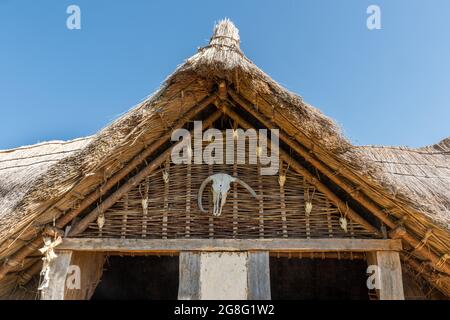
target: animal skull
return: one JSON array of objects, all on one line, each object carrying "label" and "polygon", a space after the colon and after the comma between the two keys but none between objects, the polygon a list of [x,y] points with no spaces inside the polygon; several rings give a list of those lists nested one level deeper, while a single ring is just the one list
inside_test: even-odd
[{"label": "animal skull", "polygon": [[202,212],[207,213],[204,209],[202,203],[202,197],[204,189],[208,183],[212,181],[213,203],[213,216],[220,216],[222,212],[222,209],[226,202],[228,192],[230,188],[230,184],[233,182],[239,183],[250,192],[253,197],[258,198],[255,192],[249,185],[238,178],[229,175],[224,173],[218,173],[220,174],[215,174],[208,177],[203,181],[200,187],[198,194],[198,206]]}]

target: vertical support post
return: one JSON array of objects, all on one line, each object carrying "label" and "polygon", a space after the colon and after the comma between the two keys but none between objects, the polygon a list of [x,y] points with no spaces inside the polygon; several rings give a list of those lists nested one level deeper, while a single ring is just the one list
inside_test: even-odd
[{"label": "vertical support post", "polygon": [[380,300],[404,300],[404,295],[401,265],[400,256],[398,252],[394,251],[379,251],[368,254],[368,261],[369,265],[374,265],[378,266],[376,274],[377,293]]},{"label": "vertical support post", "polygon": [[200,300],[200,254],[192,252],[181,252],[179,258],[179,283],[178,300]]},{"label": "vertical support post", "polygon": [[50,269],[49,274],[49,278],[50,278],[48,287],[43,289],[41,293],[41,300],[64,300],[66,279],[72,255],[72,251],[58,251],[55,259],[51,261],[49,267]]},{"label": "vertical support post", "polygon": [[180,265],[179,269],[180,275],[178,298],[182,300],[270,300],[270,285],[269,256],[268,252],[259,252],[255,253],[241,252],[203,252],[199,253],[189,252],[184,252],[180,254]]},{"label": "vertical support post", "polygon": [[66,284],[64,300],[89,300],[93,295],[97,286],[101,279],[103,272],[103,268],[106,258],[103,252],[90,252],[74,251],[70,263],[70,270],[66,280]]},{"label": "vertical support post", "polygon": [[248,260],[248,300],[271,300],[270,276],[269,257],[269,252],[255,252],[249,253]]}]

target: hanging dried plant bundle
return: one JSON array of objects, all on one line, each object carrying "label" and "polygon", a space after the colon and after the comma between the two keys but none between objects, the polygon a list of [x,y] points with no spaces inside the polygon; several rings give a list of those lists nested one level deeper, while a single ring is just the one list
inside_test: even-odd
[{"label": "hanging dried plant bundle", "polygon": [[285,187],[284,186],[286,182],[286,175],[282,174],[280,174],[279,177],[279,184],[281,187]]},{"label": "hanging dried plant bundle", "polygon": [[104,224],[105,226],[105,221],[106,221],[104,213],[102,213],[102,215],[101,213],[97,219],[97,225],[100,231],[102,231]]},{"label": "hanging dried plant bundle", "polygon": [[310,201],[306,201],[305,204],[305,212],[306,216],[310,216],[313,206],[312,202]]},{"label": "hanging dried plant bundle", "polygon": [[348,232],[347,225],[348,227],[348,222],[346,218],[344,217],[340,217],[342,218],[339,218],[340,227],[347,233]]},{"label": "hanging dried plant bundle", "polygon": [[44,237],[44,247],[40,248],[39,251],[43,256],[42,261],[43,259],[43,264],[41,272],[41,282],[37,290],[42,290],[48,287],[50,279],[49,275],[50,269],[50,262],[54,260],[57,256],[54,250],[58,245],[62,243],[62,239],[59,235],[55,240],[49,237]]}]

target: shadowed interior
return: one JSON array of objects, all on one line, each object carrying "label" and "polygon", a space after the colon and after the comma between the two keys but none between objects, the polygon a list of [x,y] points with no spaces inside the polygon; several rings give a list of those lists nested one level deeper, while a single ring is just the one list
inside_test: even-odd
[{"label": "shadowed interior", "polygon": [[105,264],[105,270],[102,278],[91,300],[176,300],[178,295],[179,263],[178,257],[166,256],[149,256],[129,257],[111,256]]},{"label": "shadowed interior", "polygon": [[283,258],[271,257],[270,262],[271,288],[272,300],[292,300],[296,299],[305,300],[369,300],[369,291],[366,285],[367,276],[366,274],[367,262],[363,260],[313,259],[304,259],[281,257]]}]

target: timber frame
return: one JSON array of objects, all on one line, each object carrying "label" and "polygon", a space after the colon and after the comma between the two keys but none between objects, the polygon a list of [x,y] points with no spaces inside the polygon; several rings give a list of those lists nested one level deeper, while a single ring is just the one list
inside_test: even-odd
[{"label": "timber frame", "polygon": [[177,253],[185,251],[217,251],[222,252],[227,251],[231,252],[246,251],[290,252],[300,253],[301,252],[313,252],[317,253],[326,252],[349,252],[402,251],[402,246],[401,241],[397,240],[359,239],[311,239],[307,240],[299,239],[248,239],[244,240],[232,239],[165,239],[159,240],[151,239],[110,239],[66,238],[61,245],[57,249],[65,251],[70,250],[77,251],[100,252],[154,253]]},{"label": "timber frame", "polygon": [[[179,299],[212,299],[232,297],[263,300],[270,300],[270,283],[269,254],[298,253],[333,253],[358,252],[367,254],[367,264],[379,266],[376,275],[379,286],[377,293],[378,297],[383,300],[404,299],[400,258],[399,253],[402,249],[401,240],[321,239],[300,240],[296,239],[255,239],[251,240],[217,239],[206,240],[202,239],[151,240],[141,239],[82,239],[66,238],[57,250],[58,257],[51,263],[49,287],[45,289],[42,295],[42,299],[63,300],[67,298],[74,298],[87,297],[76,293],[70,295],[71,291],[66,288],[66,279],[71,259],[81,254],[106,255],[120,255],[127,254],[136,255],[155,254],[159,255],[170,254],[180,255],[180,274]],[[245,271],[247,280],[246,289],[237,284],[237,291],[233,289],[235,284],[229,281],[227,273],[223,271],[223,264],[230,260],[239,261],[243,258],[247,261],[241,266]],[[201,281],[201,260],[203,256],[218,264],[208,265],[209,281]],[[230,284],[225,292],[217,292],[214,288],[218,283],[210,283],[212,274],[216,281]],[[81,270],[81,274],[89,274],[93,272],[89,269]]]}]

